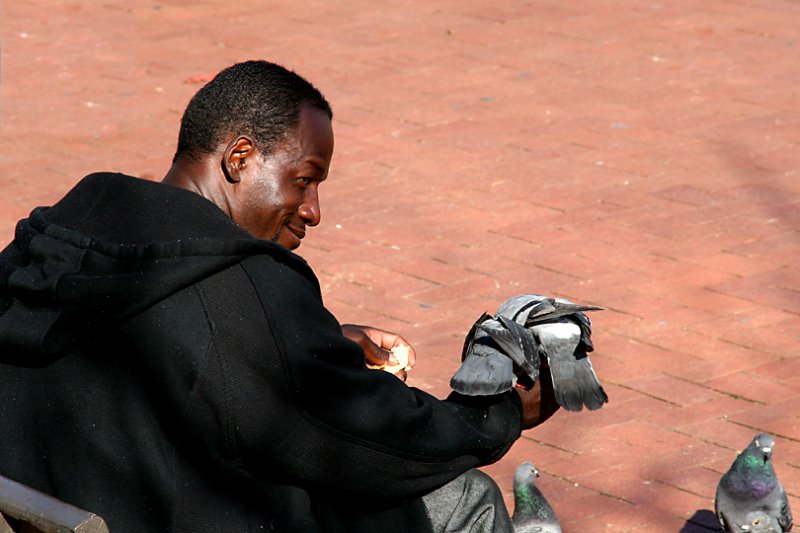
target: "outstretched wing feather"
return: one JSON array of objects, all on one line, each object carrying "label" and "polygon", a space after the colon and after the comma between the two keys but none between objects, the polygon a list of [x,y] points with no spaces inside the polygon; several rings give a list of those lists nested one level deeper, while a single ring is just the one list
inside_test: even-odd
[{"label": "outstretched wing feather", "polygon": [[[498,394],[509,390],[514,386],[515,378],[513,372],[513,361],[489,345],[483,343],[479,338],[475,343],[457,371],[451,379],[450,385],[453,390],[464,395],[478,396]],[[488,340],[486,336],[482,338]]]}]

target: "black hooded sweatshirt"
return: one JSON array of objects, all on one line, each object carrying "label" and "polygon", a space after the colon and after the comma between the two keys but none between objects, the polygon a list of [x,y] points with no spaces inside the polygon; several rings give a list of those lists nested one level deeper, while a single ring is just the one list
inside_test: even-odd
[{"label": "black hooded sweatshirt", "polygon": [[104,517],[113,532],[342,531],[423,532],[431,529],[420,497],[471,468],[498,460],[521,433],[521,407],[515,393],[477,400],[453,395],[443,402],[381,371],[366,369],[362,349],[342,336],[339,323],[323,306],[317,279],[303,259],[277,244],[253,238],[212,203],[191,192],[118,174],[88,175],[55,206],[38,209],[18,223],[14,240],[0,255],[0,473]]}]

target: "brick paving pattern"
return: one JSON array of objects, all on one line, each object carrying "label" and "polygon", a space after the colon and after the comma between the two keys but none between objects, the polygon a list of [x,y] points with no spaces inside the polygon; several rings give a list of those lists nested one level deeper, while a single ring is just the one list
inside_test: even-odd
[{"label": "brick paving pattern", "polygon": [[229,4],[218,0],[43,1],[8,1],[1,7],[0,246],[11,241],[14,223],[34,206],[53,202],[87,172],[110,169],[159,180],[171,163],[181,111],[193,93],[218,70],[243,59],[266,58],[287,65],[312,80],[333,103],[337,147],[330,179],[322,188],[323,225],[311,231],[301,251],[319,275],[328,307],[344,322],[367,323],[405,334],[420,356],[409,383],[442,396],[457,365],[463,337],[475,317],[510,297],[528,291],[560,296],[608,309],[594,315],[595,367],[612,400],[601,412],[559,413],[548,423],[527,433],[501,462],[488,468],[511,501],[510,483],[516,463],[531,459],[542,472],[540,484],[568,531],[703,532],[708,524],[718,477],[758,430],[776,436],[775,465],[797,514],[800,510],[800,246],[800,4],[796,0],[578,1],[394,0],[378,3],[355,0]]}]

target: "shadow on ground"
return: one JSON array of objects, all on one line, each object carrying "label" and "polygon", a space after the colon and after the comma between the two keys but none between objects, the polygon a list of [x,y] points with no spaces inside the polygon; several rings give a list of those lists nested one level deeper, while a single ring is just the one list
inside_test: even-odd
[{"label": "shadow on ground", "polygon": [[719,523],[715,515],[711,510],[697,510],[692,517],[688,519],[682,528],[679,533],[704,533],[717,532],[721,531]]}]

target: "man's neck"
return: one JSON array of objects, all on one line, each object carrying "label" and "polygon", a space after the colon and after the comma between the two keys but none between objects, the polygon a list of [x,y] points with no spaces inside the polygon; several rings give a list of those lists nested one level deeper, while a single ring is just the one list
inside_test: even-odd
[{"label": "man's neck", "polygon": [[175,187],[185,189],[200,195],[215,204],[229,216],[231,216],[230,206],[224,189],[225,179],[219,167],[217,158],[211,157],[205,157],[199,160],[189,159],[184,157],[176,160],[163,178],[162,183]]}]

